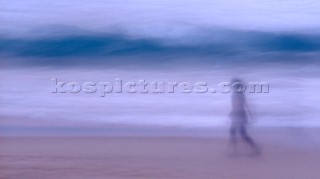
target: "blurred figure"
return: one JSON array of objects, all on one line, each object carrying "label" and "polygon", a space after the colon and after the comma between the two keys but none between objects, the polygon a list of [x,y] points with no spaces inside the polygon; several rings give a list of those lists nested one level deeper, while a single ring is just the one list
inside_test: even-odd
[{"label": "blurred figure", "polygon": [[238,151],[237,150],[237,142],[238,144],[237,134],[239,134],[242,140],[251,148],[251,152],[250,155],[252,156],[256,156],[260,155],[260,151],[257,145],[253,140],[248,134],[247,131],[248,115],[252,116],[246,100],[244,90],[245,92],[245,85],[242,80],[237,78],[233,78],[231,81],[232,89],[232,109],[230,115],[230,117],[232,121],[230,130],[231,140],[231,144],[233,151],[233,155],[237,155]]}]

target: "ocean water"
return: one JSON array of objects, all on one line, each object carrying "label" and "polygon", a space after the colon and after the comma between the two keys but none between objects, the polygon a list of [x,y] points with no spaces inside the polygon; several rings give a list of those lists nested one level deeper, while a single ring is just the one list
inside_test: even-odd
[{"label": "ocean water", "polygon": [[254,114],[254,125],[264,127],[319,127],[320,106],[319,79],[320,24],[318,20],[320,5],[319,1],[262,1],[258,3],[251,0],[233,1],[131,1],[53,1],[49,0],[41,1],[0,1],[0,17],[2,26],[0,28],[0,93],[0,117],[5,118],[15,118],[27,120],[44,120],[53,124],[59,121],[80,121],[101,124],[145,125],[160,126],[205,127],[224,127],[229,125],[230,121],[228,116],[231,109],[231,95],[224,93],[183,93],[178,91],[174,93],[109,93],[102,97],[98,93],[52,93],[53,78],[67,83],[76,82],[82,84],[86,82],[114,82],[117,77],[126,82],[144,80],[148,82],[207,82],[209,87],[215,87],[222,82],[228,82],[233,77],[238,77],[247,82],[267,82],[269,86],[269,93],[245,93]]},{"label": "ocean water", "polygon": [[78,66],[74,67],[48,66],[30,66],[26,67],[16,66],[1,70],[1,115],[6,117],[21,118],[26,120],[37,119],[55,122],[66,120],[111,124],[149,125],[195,127],[221,127],[228,126],[229,122],[228,116],[231,109],[231,94],[219,92],[215,93],[183,93],[177,89],[174,93],[155,93],[151,92],[147,93],[115,93],[106,93],[103,98],[98,90],[96,93],[68,93],[53,93],[55,84],[51,79],[55,78],[61,82],[77,82],[81,84],[88,82],[108,82],[115,83],[115,78],[120,78],[123,83],[144,80],[148,82],[189,82],[193,84],[200,81],[207,82],[209,87],[216,88],[220,82],[228,82],[232,76],[238,75],[247,81],[267,82],[269,86],[269,93],[246,93],[247,99],[255,116],[255,125],[259,126],[286,127],[319,127],[319,108],[318,104],[319,72],[317,64],[310,65],[278,63],[250,64],[238,63],[238,65],[218,64],[208,64],[204,66],[189,64],[180,65],[181,62],[167,64],[144,66],[138,65],[122,66],[116,65],[110,66],[104,63],[99,66]]}]

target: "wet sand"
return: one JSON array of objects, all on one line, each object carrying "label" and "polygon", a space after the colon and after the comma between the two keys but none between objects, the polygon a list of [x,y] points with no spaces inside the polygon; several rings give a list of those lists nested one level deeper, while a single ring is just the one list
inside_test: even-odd
[{"label": "wet sand", "polygon": [[258,178],[262,179],[305,178],[311,179],[320,177],[319,162],[320,164],[320,153],[313,150],[307,150],[295,147],[266,144],[263,145],[263,155],[259,157],[249,157],[244,153],[245,149],[242,145],[241,155],[234,157],[230,157],[227,152],[227,142],[225,138],[211,137],[0,137],[0,178],[3,179],[68,179],[72,178],[81,179],[130,178],[203,178],[254,179]]}]

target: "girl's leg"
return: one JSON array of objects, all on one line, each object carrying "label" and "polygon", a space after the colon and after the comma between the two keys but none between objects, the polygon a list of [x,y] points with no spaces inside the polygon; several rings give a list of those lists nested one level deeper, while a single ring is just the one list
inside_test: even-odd
[{"label": "girl's leg", "polygon": [[237,131],[237,128],[233,126],[232,126],[230,130],[230,142],[232,149],[232,155],[236,155],[237,153],[237,135],[236,137],[237,133],[236,135]]},{"label": "girl's leg", "polygon": [[242,140],[243,138],[244,142],[248,144],[253,150],[255,154],[260,154],[260,151],[258,147],[254,141],[252,139],[247,133],[246,128],[243,124],[240,128],[240,132],[239,130]]}]

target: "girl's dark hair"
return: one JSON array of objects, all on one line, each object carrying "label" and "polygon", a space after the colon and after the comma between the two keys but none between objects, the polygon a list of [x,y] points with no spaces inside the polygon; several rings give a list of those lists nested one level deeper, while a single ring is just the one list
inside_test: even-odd
[{"label": "girl's dark hair", "polygon": [[242,79],[233,77],[231,80],[231,84],[233,84],[239,82],[239,83],[243,83],[243,80]]}]

